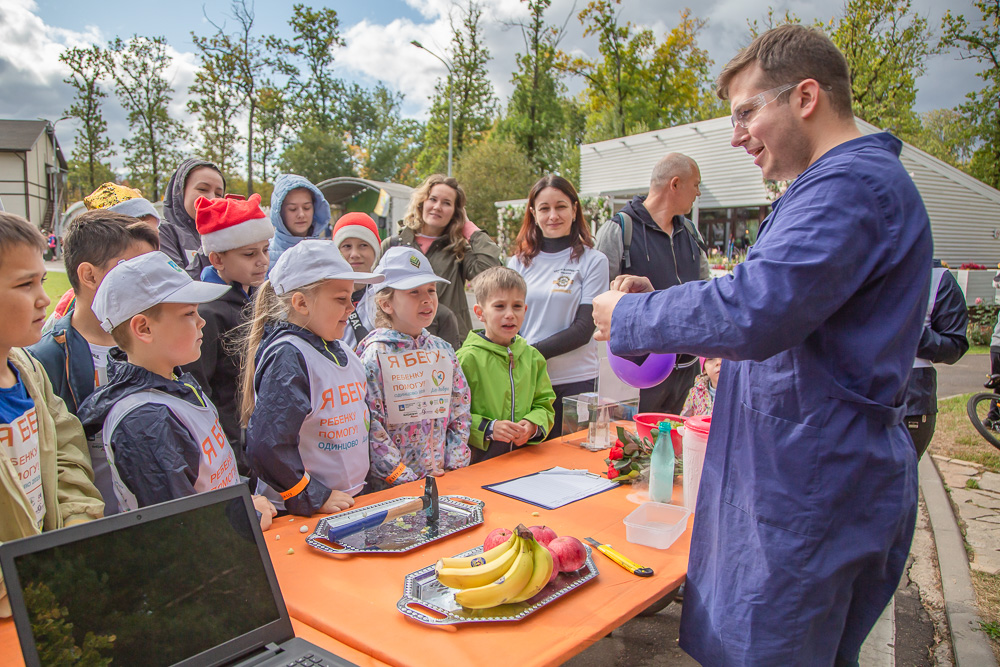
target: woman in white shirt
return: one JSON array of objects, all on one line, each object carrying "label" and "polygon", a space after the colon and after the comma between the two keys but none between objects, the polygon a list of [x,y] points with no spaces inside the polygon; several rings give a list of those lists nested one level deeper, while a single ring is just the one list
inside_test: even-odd
[{"label": "woman in white shirt", "polygon": [[606,256],[593,248],[592,238],[584,218],[578,195],[572,184],[560,176],[548,175],[537,182],[531,189],[523,223],[515,242],[515,253],[507,265],[522,275],[527,284],[527,311],[520,334],[547,359],[549,376],[556,394],[555,421],[550,437],[561,436],[562,397],[594,391],[599,369],[598,344],[592,339],[595,328],[592,316],[593,298],[607,290],[609,283],[609,268]]}]

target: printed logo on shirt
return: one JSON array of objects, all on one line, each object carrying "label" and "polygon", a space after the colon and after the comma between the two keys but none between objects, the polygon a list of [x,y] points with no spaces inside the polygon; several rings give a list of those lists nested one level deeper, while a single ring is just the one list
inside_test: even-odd
[{"label": "printed logo on shirt", "polygon": [[556,278],[553,281],[553,286],[552,291],[557,292],[570,293],[573,285],[576,272],[574,269],[555,269]]},{"label": "printed logo on shirt", "polygon": [[338,407],[337,399],[339,399],[339,406],[345,406],[350,405],[359,401],[363,401],[366,396],[367,392],[366,382],[353,382],[337,386],[336,390],[332,388],[325,389],[322,393],[322,404],[319,410]]},{"label": "printed logo on shirt", "polygon": [[37,413],[33,407],[9,424],[0,425],[0,446],[3,446],[3,452],[10,459],[22,488],[30,503],[34,513],[37,525],[41,526],[45,513],[44,497],[42,488]]}]

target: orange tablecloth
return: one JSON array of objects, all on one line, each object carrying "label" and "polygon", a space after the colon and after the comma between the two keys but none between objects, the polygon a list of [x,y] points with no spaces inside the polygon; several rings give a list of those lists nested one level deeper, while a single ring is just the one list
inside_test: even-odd
[{"label": "orange tablecloth", "polygon": [[[595,453],[558,441],[537,445],[473,466],[448,473],[438,480],[439,493],[464,495],[485,500],[484,524],[404,554],[326,555],[307,546],[299,529],[304,524],[312,531],[319,518],[280,518],[265,536],[289,612],[295,618],[365,654],[391,664],[439,666],[443,664],[507,665],[511,664],[556,665],[581,651],[682,583],[686,572],[691,526],[669,550],[659,550],[626,542],[623,518],[637,506],[626,498],[632,489],[626,485],[550,512],[480,488],[484,485],[560,465],[605,473],[604,452]],[[498,527],[512,528],[518,524],[551,526],[559,535],[588,536],[612,545],[635,561],[656,570],[653,578],[641,578],[627,572],[595,550],[594,557],[600,576],[521,621],[432,626],[411,619],[396,610],[405,575],[438,560],[480,545],[490,531]],[[420,496],[423,482],[416,482],[358,499],[358,507],[401,495]],[[674,503],[680,503],[680,487],[675,488]]]},{"label": "orange tablecloth", "polygon": [[[332,652],[362,667],[381,667],[384,663],[347,646],[299,621],[292,619],[292,625],[296,636],[300,637]],[[0,667],[25,667],[21,653],[14,623],[11,619],[0,619]]]}]

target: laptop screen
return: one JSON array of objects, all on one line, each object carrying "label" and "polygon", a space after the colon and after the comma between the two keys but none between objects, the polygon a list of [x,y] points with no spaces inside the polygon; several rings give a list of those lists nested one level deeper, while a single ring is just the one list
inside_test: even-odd
[{"label": "laptop screen", "polygon": [[244,497],[236,497],[171,515],[133,523],[127,527],[15,557],[15,563],[41,664],[142,665],[172,665],[278,620],[281,616],[257,544]]}]

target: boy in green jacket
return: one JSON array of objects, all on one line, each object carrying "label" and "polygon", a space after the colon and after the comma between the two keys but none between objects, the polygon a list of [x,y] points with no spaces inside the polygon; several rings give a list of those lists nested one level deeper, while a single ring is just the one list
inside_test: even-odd
[{"label": "boy in green jacket", "polygon": [[[39,342],[49,300],[43,286],[46,269],[42,258],[46,245],[41,233],[22,217],[0,212],[0,311],[5,315],[0,321],[0,355],[5,363],[0,364],[0,543],[99,518],[103,515],[104,503],[94,484],[89,452],[81,425],[55,393],[43,367],[20,348]],[[10,616],[9,600],[0,577],[0,617]]]},{"label": "boy in green jacket", "polygon": [[553,402],[555,398],[543,356],[517,335],[525,316],[526,283],[518,273],[506,267],[493,267],[478,275],[472,283],[477,303],[474,307],[475,316],[485,325],[485,330],[471,331],[457,354],[471,392],[471,431],[469,443],[472,453],[471,463],[476,463],[512,451],[514,447],[542,442],[552,427],[554,419]]}]

